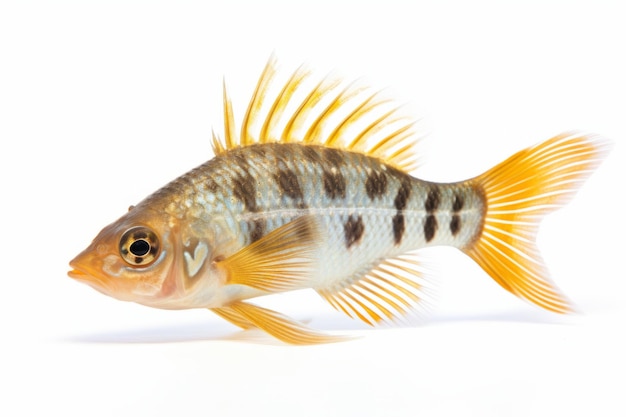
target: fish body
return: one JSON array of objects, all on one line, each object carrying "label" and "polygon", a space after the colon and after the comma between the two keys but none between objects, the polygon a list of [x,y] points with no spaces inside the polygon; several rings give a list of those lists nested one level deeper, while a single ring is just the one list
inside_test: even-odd
[{"label": "fish body", "polygon": [[314,289],[336,308],[370,324],[393,320],[418,308],[423,299],[422,269],[414,253],[423,247],[441,245],[457,247],[475,260],[505,289],[542,307],[560,313],[569,311],[569,303],[549,280],[534,243],[539,218],[566,202],[579,184],[599,162],[609,146],[605,140],[580,134],[563,134],[519,153],[479,177],[454,183],[436,183],[418,179],[407,173],[415,164],[413,124],[385,106],[388,101],[350,86],[333,94],[338,83],[325,79],[299,100],[295,97],[309,73],[299,68],[271,103],[258,133],[250,133],[267,101],[268,89],[275,70],[271,59],[260,79],[243,122],[240,136],[235,133],[232,108],[225,89],[225,140],[213,136],[214,158],[175,180],[130,209],[128,213],[104,229],[86,250],[71,262],[71,276],[112,297],[166,309],[207,308],[242,328],[259,328],[288,343],[314,343],[332,341],[336,338],[310,329],[278,313],[253,305],[244,300],[268,294],[306,288]]}]

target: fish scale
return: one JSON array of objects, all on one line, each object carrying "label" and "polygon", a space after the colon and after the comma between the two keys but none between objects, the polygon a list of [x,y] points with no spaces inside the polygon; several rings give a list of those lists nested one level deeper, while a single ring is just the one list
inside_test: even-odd
[{"label": "fish scale", "polygon": [[[300,216],[314,216],[326,240],[317,253],[315,273],[302,287],[322,288],[329,283],[335,283],[343,277],[347,285],[357,278],[366,265],[373,267],[382,259],[395,256],[427,246],[449,245],[461,248],[468,244],[480,230],[484,206],[483,198],[478,190],[469,183],[439,184],[416,179],[374,158],[348,151],[333,151],[340,163],[330,162],[324,157],[325,148],[298,144],[264,144],[240,148],[223,156],[219,156],[189,173],[183,181],[178,180],[177,191],[183,195],[179,200],[185,203],[172,210],[172,215],[178,217],[185,212],[190,222],[228,214],[227,222],[238,225],[232,234],[238,243],[227,246],[234,252]],[[325,189],[323,178],[336,164],[343,178],[346,191],[344,197],[337,196],[334,190]],[[301,193],[289,193],[280,182],[280,172],[289,171]],[[410,191],[402,210],[396,208],[402,182],[410,183]],[[363,225],[358,237],[345,230],[351,219],[360,219]],[[405,226],[400,238],[394,237],[394,219],[403,215]],[[434,216],[437,225],[431,238],[427,239],[426,220],[430,215]],[[374,193],[368,183],[385,178],[385,189]],[[452,233],[450,225],[455,214],[460,218],[458,233]],[[453,203],[459,195],[465,202],[460,210],[453,210]],[[428,202],[434,191],[438,196],[436,206]],[[158,204],[149,199],[143,204],[150,206]],[[263,230],[262,234],[253,236],[259,227]],[[214,183],[218,186],[206,187],[207,183]],[[232,253],[220,253],[226,257]]]},{"label": "fish scale", "polygon": [[237,136],[230,98],[224,88],[224,138],[213,135],[214,158],[156,191],[101,231],[84,251],[71,261],[70,276],[118,299],[165,309],[207,308],[242,329],[258,328],[287,343],[306,344],[339,341],[345,338],[316,331],[279,313],[250,303],[249,298],[311,287],[338,310],[372,325],[400,319],[421,308],[424,290],[421,263],[415,255],[422,247],[444,245],[460,249],[508,292],[557,314],[571,311],[570,303],[552,282],[534,241],[542,217],[567,203],[608,152],[611,143],[600,137],[569,131],[521,151],[477,177],[454,183],[435,183],[409,176],[417,161],[415,147],[417,140],[413,121],[399,114],[393,102],[354,84],[343,85],[330,77],[315,83],[309,91],[304,86],[311,73],[300,67],[274,96],[269,92],[276,72],[273,56],[261,75]]}]

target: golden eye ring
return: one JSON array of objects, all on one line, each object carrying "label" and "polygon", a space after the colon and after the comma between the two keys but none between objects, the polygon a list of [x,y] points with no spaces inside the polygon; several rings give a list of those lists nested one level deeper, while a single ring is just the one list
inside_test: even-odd
[{"label": "golden eye ring", "polygon": [[155,232],[148,228],[143,226],[138,226],[127,230],[121,237],[119,245],[119,252],[124,261],[133,266],[148,266],[156,260],[160,251],[159,239]]}]

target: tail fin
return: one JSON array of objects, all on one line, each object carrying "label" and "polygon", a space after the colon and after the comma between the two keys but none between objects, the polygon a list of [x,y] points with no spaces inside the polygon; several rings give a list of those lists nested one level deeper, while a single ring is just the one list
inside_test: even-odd
[{"label": "tail fin", "polygon": [[484,192],[487,206],[482,233],[473,244],[464,250],[474,260],[497,282],[508,291],[537,305],[558,313],[564,313],[572,311],[568,301],[551,282],[535,243],[536,232],[543,216],[566,204],[589,175],[594,171],[610,148],[609,142],[601,138],[577,134],[563,134],[517,153],[474,180]]}]

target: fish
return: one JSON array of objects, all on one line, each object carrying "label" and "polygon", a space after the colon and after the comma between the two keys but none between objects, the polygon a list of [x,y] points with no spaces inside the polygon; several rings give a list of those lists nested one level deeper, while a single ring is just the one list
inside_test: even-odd
[{"label": "fish", "polygon": [[537,306],[556,313],[572,312],[572,304],[551,280],[535,242],[541,218],[566,204],[611,150],[611,142],[601,136],[569,131],[520,151],[481,175],[449,184],[418,179],[410,174],[421,164],[417,121],[403,113],[403,107],[380,91],[356,82],[348,83],[336,75],[315,78],[305,65],[296,69],[283,85],[277,84],[278,60],[272,55],[261,74],[238,130],[232,102],[224,80],[222,93],[224,128],[222,136],[213,132],[211,141],[214,157],[151,194],[103,229],[86,249],[71,261],[68,276],[110,297],[163,309],[207,309],[242,329],[259,329],[287,344],[311,344],[343,341],[347,337],[320,331],[280,313],[250,302],[255,297],[311,288],[337,310],[371,325],[397,322],[420,310],[428,298],[428,284],[420,249],[434,246],[451,246],[466,254],[505,290]]}]

